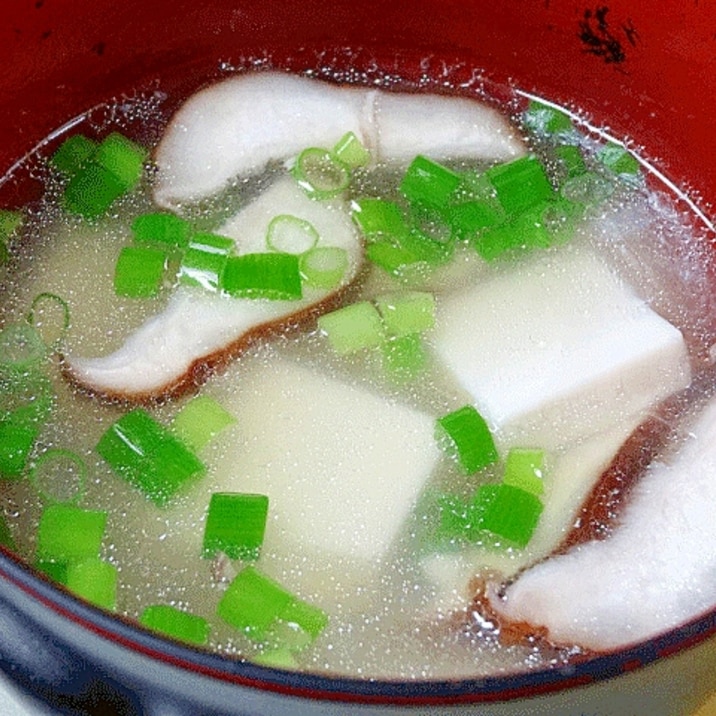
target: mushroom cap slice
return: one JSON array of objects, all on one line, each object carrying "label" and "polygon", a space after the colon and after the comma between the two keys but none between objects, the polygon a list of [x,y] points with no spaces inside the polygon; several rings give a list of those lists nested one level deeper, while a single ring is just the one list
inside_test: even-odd
[{"label": "mushroom cap slice", "polygon": [[292,178],[283,177],[216,231],[235,240],[237,254],[266,251],[266,235],[269,223],[278,214],[289,214],[310,222],[319,233],[318,246],[335,246],[345,249],[348,259],[348,268],[339,286],[331,291],[304,287],[303,297],[299,301],[236,298],[198,288],[181,286],[176,289],[164,310],[150,318],[128,336],[121,347],[108,355],[96,357],[65,355],[65,363],[70,379],[84,389],[109,398],[143,402],[152,401],[182,392],[203,381],[210,370],[242,351],[258,338],[311,318],[335,303],[344,289],[356,279],[362,263],[362,243],[350,218],[346,201],[321,202],[310,200]]}]

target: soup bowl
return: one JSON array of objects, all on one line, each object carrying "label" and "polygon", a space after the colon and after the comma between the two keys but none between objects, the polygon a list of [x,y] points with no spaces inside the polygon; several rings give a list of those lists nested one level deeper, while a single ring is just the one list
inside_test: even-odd
[{"label": "soup bowl", "polygon": [[[521,90],[576,109],[590,123],[633,145],[664,180],[686,191],[691,207],[709,227],[716,191],[716,137],[712,130],[712,99],[716,94],[713,36],[716,11],[709,3],[662,2],[656,10],[653,3],[615,0],[608,5],[566,0],[507,0],[500,3],[423,0],[410,4],[348,1],[286,0],[252,3],[241,0],[126,2],[37,0],[7,4],[0,32],[0,174],[9,174],[2,187],[4,206],[20,205],[40,189],[29,180],[15,180],[16,163],[75,117],[102,105],[142,91],[182,97],[203,83],[242,67],[273,65],[295,71],[316,70],[348,77],[352,71],[368,78],[393,74],[418,82],[425,76],[436,86],[482,82]],[[574,714],[691,714],[716,686],[716,608],[651,640],[565,666],[521,674],[457,680],[405,681],[345,678],[285,671],[205,652],[160,637],[90,605],[51,584],[11,552],[0,547],[0,667],[21,687],[60,712],[102,714],[306,714]]]}]

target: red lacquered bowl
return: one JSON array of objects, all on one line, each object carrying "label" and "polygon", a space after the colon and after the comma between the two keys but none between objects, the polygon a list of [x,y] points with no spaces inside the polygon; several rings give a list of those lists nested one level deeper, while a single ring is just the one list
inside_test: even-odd
[{"label": "red lacquered bowl", "polygon": [[[557,0],[487,2],[419,1],[407,4],[364,1],[277,0],[257,4],[236,0],[108,3],[104,0],[26,0],[6,4],[0,29],[0,174],[4,174],[54,130],[91,108],[134,91],[160,91],[177,97],[253,58],[298,71],[321,68],[418,79],[423,75],[456,86],[481,78],[497,86],[512,86],[578,109],[591,123],[632,144],[668,181],[685,190],[708,224],[716,194],[716,136],[713,131],[712,102],[716,94],[716,60],[713,55],[716,9],[707,3],[613,1],[609,6]],[[20,684],[57,708],[97,714],[431,714],[690,714],[716,686],[716,610],[645,643],[571,666],[515,676],[432,682],[366,681],[282,672],[191,649],[157,637],[79,601],[49,584],[7,551],[0,551],[0,666]],[[2,186],[4,204],[25,201],[34,187],[11,179]]]}]

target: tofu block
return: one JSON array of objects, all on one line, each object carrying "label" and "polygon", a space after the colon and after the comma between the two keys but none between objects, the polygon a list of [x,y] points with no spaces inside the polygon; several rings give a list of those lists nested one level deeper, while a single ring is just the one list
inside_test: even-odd
[{"label": "tofu block", "polygon": [[228,476],[213,489],[261,493],[269,495],[269,514],[260,567],[305,598],[320,594],[322,605],[333,599],[344,607],[385,568],[385,561],[441,455],[434,441],[434,418],[369,391],[289,361],[276,358],[269,363],[252,365],[241,376],[234,394],[225,396],[223,406],[237,418],[238,436],[217,467],[216,474]]},{"label": "tofu block", "polygon": [[587,247],[573,244],[554,251],[537,253],[509,266],[504,264],[474,287],[451,294],[439,303],[433,341],[435,352],[474,401],[495,434],[496,442],[503,451],[514,445],[556,450],[605,430],[626,416],[644,416],[650,406],[689,383],[691,372],[685,342],[679,330],[656,313]]}]

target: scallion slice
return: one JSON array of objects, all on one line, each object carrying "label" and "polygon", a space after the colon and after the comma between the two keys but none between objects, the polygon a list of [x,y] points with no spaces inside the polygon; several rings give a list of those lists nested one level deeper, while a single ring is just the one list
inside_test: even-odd
[{"label": "scallion slice", "polygon": [[437,435],[438,441],[445,451],[456,459],[466,474],[471,474],[496,461],[498,456],[493,437],[485,420],[472,405],[467,405],[441,417],[437,421]]},{"label": "scallion slice", "polygon": [[117,474],[139,489],[158,506],[164,505],[187,484],[205,475],[205,468],[197,456],[180,440],[150,416],[145,410],[139,408],[127,413],[114,423],[101,437],[96,449]]},{"label": "scallion slice", "polygon": [[188,246],[192,230],[191,224],[183,218],[168,212],[151,212],[136,217],[132,223],[131,228],[135,241],[140,242],[156,243],[166,247],[173,247],[184,248]]},{"label": "scallion slice", "polygon": [[262,641],[267,637],[272,626],[290,606],[294,596],[279,584],[264,575],[254,567],[248,566],[238,573],[222,596],[217,607],[218,616],[225,622],[244,633],[253,640]]},{"label": "scallion slice", "polygon": [[184,611],[172,606],[163,604],[149,605],[144,609],[139,618],[140,623],[150,629],[181,641],[198,645],[204,645],[209,641],[210,627],[206,619],[200,616]]},{"label": "scallion slice", "polygon": [[497,198],[509,217],[514,217],[529,208],[548,200],[553,197],[554,192],[548,177],[539,159],[533,156],[526,156],[490,168],[485,173],[495,190]]},{"label": "scallion slice", "polygon": [[76,134],[63,141],[50,159],[50,163],[58,170],[70,176],[72,176],[79,172],[82,166],[93,157],[97,149],[98,144],[93,140],[81,134]]},{"label": "scallion slice", "polygon": [[269,499],[266,495],[239,493],[223,493],[212,493],[208,510],[203,539],[203,553],[205,557],[214,557],[218,552],[222,552],[232,559],[254,560],[258,558],[263,543],[268,511]]},{"label": "scallion slice", "polygon": [[544,451],[540,449],[518,448],[511,448],[508,453],[505,463],[503,482],[539,496],[544,493],[544,466],[545,458]]},{"label": "scallion slice", "polygon": [[318,328],[327,338],[332,348],[338,353],[343,355],[365,349],[379,346],[385,338],[385,329],[379,313],[375,306],[367,301],[353,303],[319,317],[318,322]]},{"label": "scallion slice", "polygon": [[0,511],[0,545],[14,551],[16,548],[15,542],[13,538],[12,533],[7,523],[5,516]]},{"label": "scallion slice", "polygon": [[399,337],[428,330],[434,326],[435,320],[435,299],[431,293],[422,291],[403,291],[384,294],[376,297],[374,302],[382,318],[388,333],[392,336]]},{"label": "scallion slice", "polygon": [[370,153],[353,131],[349,131],[334,145],[332,153],[340,162],[353,169],[367,165],[370,161]]},{"label": "scallion slice", "polygon": [[18,231],[24,221],[22,212],[15,210],[2,209],[0,212],[0,243],[5,244],[10,237]]},{"label": "scallion slice", "polygon": [[82,500],[85,491],[87,474],[87,465],[81,456],[69,450],[57,448],[50,448],[35,461],[30,470],[29,477],[39,494],[45,499],[51,502],[70,503],[76,504]]},{"label": "scallion slice", "polygon": [[522,547],[527,545],[536,527],[543,509],[542,501],[534,494],[515,486],[503,483],[481,485],[475,496],[474,503],[479,519],[480,528]]},{"label": "scallion slice", "polygon": [[268,249],[272,251],[299,255],[314,248],[319,240],[319,233],[311,222],[296,216],[287,214],[281,214],[274,217],[270,222],[268,226],[266,240]]},{"label": "scallion slice", "polygon": [[15,479],[21,476],[28,462],[31,453],[39,434],[39,425],[15,414],[0,420],[0,476],[4,479]]},{"label": "scallion slice", "polygon": [[605,166],[618,175],[628,175],[635,176],[639,174],[640,170],[640,166],[638,160],[625,148],[614,142],[610,142],[597,152],[597,159]]},{"label": "scallion slice", "polygon": [[222,277],[221,285],[224,292],[235,297],[278,300],[296,300],[302,298],[302,287],[298,257],[293,254],[270,252],[262,253],[245,254],[228,258]]},{"label": "scallion slice", "polygon": [[197,286],[209,291],[216,291],[220,289],[222,277],[228,260],[228,254],[214,251],[206,247],[197,247],[190,245],[182,255],[178,273],[179,280],[183,285]]},{"label": "scallion slice", "polygon": [[93,162],[111,172],[118,180],[124,191],[132,189],[138,182],[142,175],[145,161],[147,157],[147,150],[118,132],[112,132],[99,144],[93,157]]},{"label": "scallion slice", "polygon": [[390,377],[400,382],[411,380],[426,369],[428,361],[428,356],[421,337],[417,332],[402,336],[389,338],[381,344],[383,359],[383,364]]},{"label": "scallion slice", "polygon": [[70,313],[69,306],[66,301],[56,294],[44,292],[37,295],[33,300],[27,318],[29,324],[36,330],[47,347],[52,350],[56,350],[62,343],[70,326]]},{"label": "scallion slice", "polygon": [[341,247],[329,246],[317,246],[303,253],[299,259],[299,270],[304,283],[309,287],[321,289],[332,289],[340,285],[348,269],[349,263],[347,251]]},{"label": "scallion slice", "polygon": [[157,295],[161,287],[167,263],[167,256],[164,251],[146,246],[125,246],[121,250],[115,266],[114,279],[114,285],[115,293],[119,296],[135,298],[145,298]]},{"label": "scallion slice", "polygon": [[294,623],[314,639],[325,627],[329,618],[321,610],[301,600],[252,566],[247,566],[233,580],[219,602],[217,612],[222,620],[241,631],[254,641],[265,641],[270,638],[272,630],[279,621]]},{"label": "scallion slice", "polygon": [[172,425],[174,431],[184,443],[196,452],[200,452],[220,432],[236,422],[235,418],[219,402],[207,395],[198,395],[187,402],[175,416]]},{"label": "scallion slice", "polygon": [[546,134],[550,135],[561,134],[572,131],[574,129],[571,118],[564,112],[536,100],[530,100],[528,107],[523,116],[526,126],[531,130],[539,134]]},{"label": "scallion slice", "polygon": [[394,202],[377,198],[366,197],[351,201],[351,214],[352,218],[368,241],[380,239],[392,239],[396,240],[403,236],[409,229],[400,207]]},{"label": "scallion slice", "polygon": [[0,367],[21,372],[37,367],[48,356],[48,350],[38,330],[32,325],[26,322],[6,325],[0,332]]},{"label": "scallion slice", "polygon": [[69,181],[65,189],[63,200],[66,211],[90,219],[95,219],[104,214],[116,200],[126,192],[126,188],[122,181],[110,170],[91,161],[82,167]]},{"label": "scallion slice", "polygon": [[411,204],[426,206],[432,209],[442,210],[447,206],[461,182],[461,176],[443,165],[419,154],[408,167],[399,185],[399,190]]},{"label": "scallion slice", "polygon": [[68,565],[65,583],[68,589],[76,595],[96,606],[112,611],[116,608],[118,572],[115,566],[98,558],[93,558]]},{"label": "scallion slice", "polygon": [[37,536],[37,558],[44,561],[76,563],[87,559],[97,559],[99,555],[107,520],[107,512],[99,510],[90,510],[67,504],[58,503],[46,506],[40,518]]},{"label": "scallion slice", "polygon": [[292,169],[292,173],[297,182],[312,199],[327,199],[337,196],[347,188],[350,182],[350,171],[348,166],[337,160],[333,153],[325,149],[313,147],[303,150],[298,156]]}]

